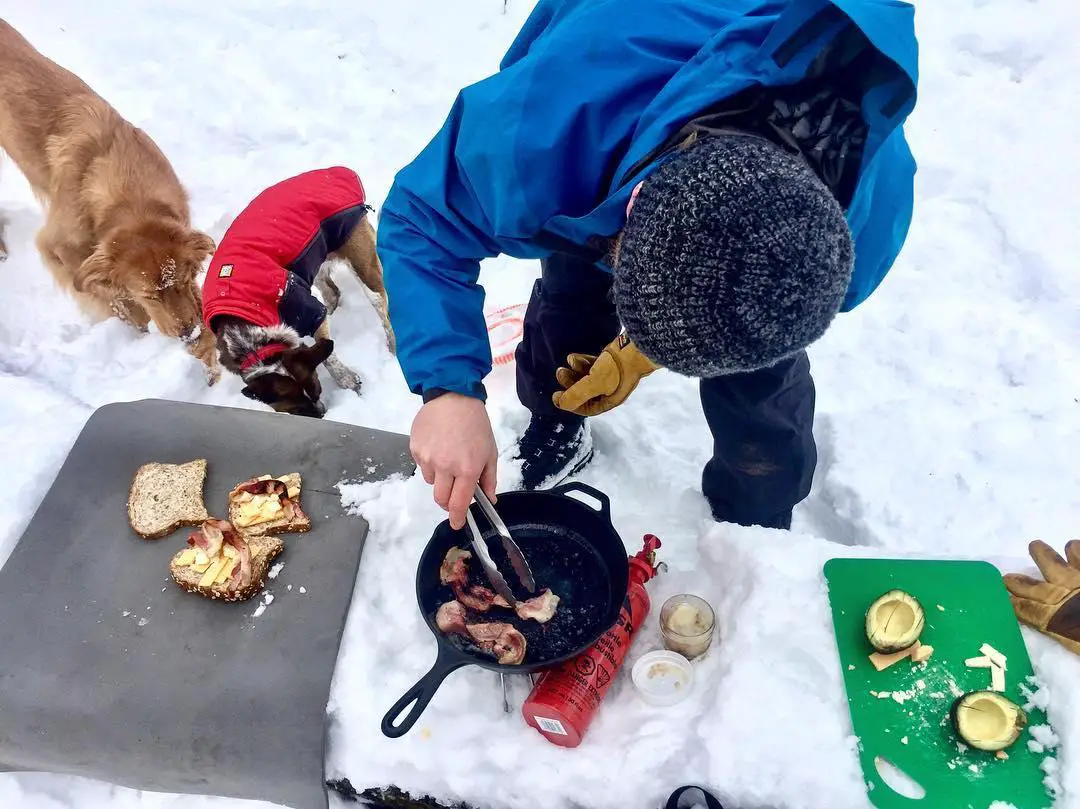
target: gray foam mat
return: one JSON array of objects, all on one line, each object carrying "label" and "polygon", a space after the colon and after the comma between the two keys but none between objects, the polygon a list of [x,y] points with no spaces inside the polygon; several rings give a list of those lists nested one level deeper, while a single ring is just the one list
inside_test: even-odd
[{"label": "gray foam mat", "polygon": [[[339,481],[371,481],[414,471],[406,436],[337,423],[256,411],[153,400],[105,405],[91,416],[0,575],[0,770],[41,771],[81,775],[137,789],[264,800],[301,809],[326,809],[324,770],[329,691],[368,525],[343,511],[336,486]],[[262,474],[302,473],[302,506],[314,520],[307,534],[285,534],[281,571],[257,597],[237,604],[218,603],[181,591],[168,576],[168,560],[185,545],[190,527],[153,542],[140,539],[128,525],[126,503],[133,474],[146,461],[182,463],[202,456],[209,461],[204,497],[212,516],[226,517],[225,495],[238,482]],[[267,591],[274,599],[255,617]]]}]

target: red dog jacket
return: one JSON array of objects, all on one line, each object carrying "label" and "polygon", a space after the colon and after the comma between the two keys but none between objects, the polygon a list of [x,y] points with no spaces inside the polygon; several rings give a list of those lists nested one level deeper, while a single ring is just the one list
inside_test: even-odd
[{"label": "red dog jacket", "polygon": [[310,171],[284,180],[264,190],[238,215],[217,246],[203,286],[203,322],[212,330],[215,317],[228,314],[261,327],[288,324],[302,336],[312,336],[326,316],[326,308],[310,292],[317,272],[329,253],[339,249],[368,210],[364,189],[357,174],[344,166]]}]

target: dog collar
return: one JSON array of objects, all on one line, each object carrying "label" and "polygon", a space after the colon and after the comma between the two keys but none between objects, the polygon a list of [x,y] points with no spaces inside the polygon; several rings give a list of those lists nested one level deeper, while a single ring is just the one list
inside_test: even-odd
[{"label": "dog collar", "polygon": [[241,372],[247,371],[254,366],[288,349],[287,345],[278,342],[268,344],[244,356],[239,365]]}]

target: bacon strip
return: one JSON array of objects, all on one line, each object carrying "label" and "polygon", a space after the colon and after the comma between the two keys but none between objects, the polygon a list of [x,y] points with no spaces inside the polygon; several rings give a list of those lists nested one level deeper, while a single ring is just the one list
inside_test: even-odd
[{"label": "bacon strip", "polygon": [[457,601],[450,601],[441,605],[436,615],[436,624],[440,631],[448,633],[467,635],[465,620],[466,616],[465,607]]},{"label": "bacon strip", "polygon": [[[525,601],[519,601],[515,609],[516,614],[523,620],[534,620],[542,624],[548,622],[553,616],[561,599],[547,587],[541,594]],[[492,602],[492,606],[510,609],[509,603],[500,595],[496,595]]]},{"label": "bacon strip", "polygon": [[531,619],[543,624],[551,620],[561,599],[549,589],[545,589],[540,595],[525,601],[518,602],[515,613],[523,620]]},{"label": "bacon strip", "polygon": [[307,521],[307,518],[298,503],[284,496],[281,501],[284,515],[289,521],[302,520]]},{"label": "bacon strip", "polygon": [[276,494],[286,496],[288,490],[286,484],[276,479],[260,480],[254,479],[236,486],[235,493],[246,492],[254,495],[265,494]]},{"label": "bacon strip", "polygon": [[483,622],[485,623],[472,624],[466,625],[466,630],[479,645],[483,646],[487,646],[493,643],[506,631],[513,628],[511,624],[499,622]]},{"label": "bacon strip", "polygon": [[453,588],[457,600],[466,607],[478,612],[486,612],[497,597],[493,591],[485,587],[477,585],[466,588],[455,584]]},{"label": "bacon strip", "polygon": [[209,519],[202,523],[199,531],[191,534],[188,539],[189,546],[202,550],[211,560],[220,553],[224,538],[224,531],[233,529],[231,524],[226,521]]},{"label": "bacon strip", "polygon": [[500,664],[516,665],[521,663],[524,658],[526,647],[526,638],[510,624],[498,622],[465,625],[465,629],[477,644],[487,652],[495,657]]},{"label": "bacon strip", "polygon": [[235,589],[237,585],[241,587],[249,585],[252,581],[253,567],[250,550],[246,541],[230,524],[226,523],[230,529],[224,533],[225,542],[233,546],[239,553],[239,564],[234,567],[233,574],[230,580],[230,587]]},{"label": "bacon strip", "polygon": [[440,567],[440,580],[442,584],[461,587],[466,586],[468,579],[468,572],[466,561],[472,557],[472,552],[457,547],[453,547],[448,550]]},{"label": "bacon strip", "polygon": [[511,627],[508,631],[502,634],[496,641],[492,650],[500,664],[517,665],[523,662],[527,645],[525,637],[517,630]]}]

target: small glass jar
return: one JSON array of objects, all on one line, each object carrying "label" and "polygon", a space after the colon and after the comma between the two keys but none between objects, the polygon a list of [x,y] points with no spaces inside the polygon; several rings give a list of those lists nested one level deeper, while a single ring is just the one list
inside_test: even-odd
[{"label": "small glass jar", "polygon": [[681,594],[669,598],[662,606],[659,619],[662,638],[664,647],[670,651],[677,652],[689,660],[702,656],[710,647],[714,635],[715,619],[714,611],[705,600],[690,594]]}]

